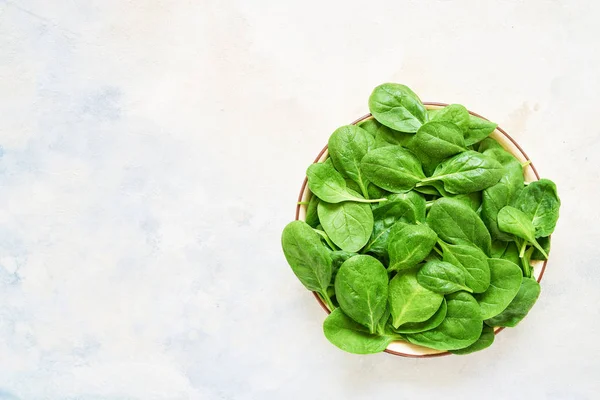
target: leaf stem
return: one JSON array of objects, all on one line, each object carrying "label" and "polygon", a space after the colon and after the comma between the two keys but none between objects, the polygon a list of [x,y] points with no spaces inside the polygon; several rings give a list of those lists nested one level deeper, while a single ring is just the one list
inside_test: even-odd
[{"label": "leaf stem", "polygon": [[333,304],[329,296],[325,291],[325,293],[321,293],[319,292],[318,294],[325,303],[331,312],[332,311],[336,308]]},{"label": "leaf stem", "polygon": [[296,203],[299,205],[308,205],[309,203],[309,201],[300,201]]},{"label": "leaf stem", "polygon": [[523,258],[524,256],[527,243],[526,239],[525,241],[524,239],[522,243],[520,246],[519,258]]},{"label": "leaf stem", "polygon": [[384,202],[388,200],[387,198],[373,199],[364,199],[356,197],[351,197],[353,198],[348,198],[348,201],[353,201],[363,203],[371,203]]},{"label": "leaf stem", "polygon": [[531,164],[531,160],[527,160],[526,162],[521,163],[522,168],[524,168],[530,165]]},{"label": "leaf stem", "polygon": [[433,248],[438,254],[439,255],[443,257],[443,252],[439,250],[435,245]]},{"label": "leaf stem", "polygon": [[360,178],[358,184],[365,199],[369,200],[369,196],[368,191],[365,186],[361,179]]}]

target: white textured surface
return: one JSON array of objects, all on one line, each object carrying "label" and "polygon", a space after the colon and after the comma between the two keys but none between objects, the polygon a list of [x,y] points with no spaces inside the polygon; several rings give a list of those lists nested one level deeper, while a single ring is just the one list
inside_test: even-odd
[{"label": "white textured surface", "polygon": [[[120,0],[0,0],[0,331],[0,399],[262,399],[489,398],[596,399],[600,390],[600,326],[599,207],[600,135],[598,121],[600,54],[598,45],[600,4],[590,1],[395,1],[375,2],[171,0],[124,1]],[[306,167],[335,128],[365,113],[367,98],[373,86],[387,80],[409,84],[426,101],[458,102],[498,122],[524,146],[543,175],[556,181],[564,204],[539,302],[522,325],[501,334],[492,348],[472,356],[422,360],[396,358],[385,354],[361,357],[343,353],[328,343],[320,331],[324,314],[287,267],[279,246],[280,229],[293,217],[294,203]]]}]

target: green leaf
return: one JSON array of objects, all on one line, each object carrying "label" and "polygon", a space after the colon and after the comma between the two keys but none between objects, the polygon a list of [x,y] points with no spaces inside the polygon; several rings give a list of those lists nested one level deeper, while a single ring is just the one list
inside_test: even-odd
[{"label": "green leaf", "polygon": [[499,211],[498,216],[498,225],[500,230],[506,233],[512,234],[516,237],[526,240],[534,245],[543,255],[547,256],[547,255],[541,246],[537,242],[535,236],[535,229],[532,223],[526,214],[518,209],[510,206],[506,206]]},{"label": "green leaf", "polygon": [[[537,238],[537,240],[539,244],[548,256],[549,256],[550,251],[551,247],[550,237],[539,237],[541,238]],[[531,256],[531,260],[546,260],[547,258],[539,250],[535,249],[534,250]]]},{"label": "green leaf", "polygon": [[463,134],[459,127],[452,123],[448,122],[440,122],[432,121],[421,126],[412,139],[407,143],[407,147],[417,150],[434,159],[443,159],[466,150],[464,141]]},{"label": "green leaf", "polygon": [[456,266],[464,268],[465,274],[465,282],[468,287],[472,289],[474,293],[481,293],[487,290],[490,284],[490,271],[487,256],[478,248],[471,245],[450,245],[440,241],[443,251],[443,261],[448,262]]},{"label": "green leaf", "polygon": [[340,250],[333,250],[330,254],[332,261],[332,275],[331,282],[330,286],[333,286],[334,281],[341,266],[345,261],[354,256],[358,255],[357,253]]},{"label": "green leaf", "polygon": [[398,338],[393,335],[383,335],[373,334],[365,327],[357,323],[343,313],[341,309],[337,308],[325,319],[323,326],[323,330],[326,337],[330,342],[339,348],[347,352],[357,354],[369,354],[378,353],[384,351],[391,342]]},{"label": "green leaf", "polygon": [[472,145],[484,139],[488,136],[497,128],[497,124],[480,118],[469,114],[469,125],[468,129],[465,133],[465,141],[466,145]]},{"label": "green leaf", "polygon": [[335,130],[329,139],[328,144],[329,157],[332,159],[334,167],[345,177],[351,179],[358,184],[361,193],[368,198],[367,187],[369,183],[360,170],[360,163],[362,159],[367,153],[370,147],[372,147],[374,140],[366,131],[355,125],[346,125]]},{"label": "green leaf", "polygon": [[369,328],[369,333],[375,333],[377,324],[383,315],[386,308],[388,293],[388,277],[385,267],[373,257],[365,255],[357,255],[345,261],[340,267],[335,280],[335,288],[336,298],[342,310],[355,321]]},{"label": "green leaf", "polygon": [[367,204],[352,202],[347,202],[332,204],[322,201],[318,205],[318,215],[324,230],[335,245],[337,245],[340,249],[351,252],[358,252],[368,241],[371,235],[374,222],[371,207]]},{"label": "green leaf", "polygon": [[431,121],[443,121],[452,123],[458,127],[461,131],[461,136],[465,133],[469,131],[470,123],[470,116],[468,110],[463,106],[459,104],[451,104],[439,110],[431,116]]},{"label": "green leaf", "polygon": [[489,288],[483,293],[474,295],[480,306],[482,318],[487,319],[497,315],[505,309],[515,297],[520,287],[522,279],[522,274],[521,269],[518,265],[506,260],[500,259],[488,259],[491,275]]},{"label": "green leaf", "polygon": [[400,325],[397,329],[393,329],[398,333],[403,334],[417,333],[422,332],[433,329],[440,325],[443,321],[446,315],[447,311],[447,304],[444,298],[440,307],[430,318],[425,321],[421,322],[410,322]]},{"label": "green leaf", "polygon": [[392,83],[385,83],[375,88],[369,99],[369,110],[378,122],[392,129],[403,132],[414,133],[427,119],[426,109],[416,94],[410,89],[404,85]]},{"label": "green leaf", "polygon": [[[504,206],[509,205],[522,189],[524,185],[523,170],[520,162],[513,156],[509,153],[503,150],[494,148],[485,151],[484,154],[491,156],[502,164],[504,173],[499,182],[495,185],[488,188],[483,191],[483,196],[481,217],[488,228],[491,235],[494,239],[506,241],[512,240],[511,236],[500,231],[497,224],[497,214]],[[489,141],[494,139],[485,139]]]},{"label": "green leaf", "polygon": [[412,225],[401,222],[397,222],[390,231],[388,241],[388,252],[390,260],[388,271],[398,271],[411,268],[426,258],[435,245],[437,238],[436,233],[425,224],[416,225]]},{"label": "green leaf", "polygon": [[482,320],[478,303],[471,295],[465,292],[458,292],[446,296],[447,306],[447,313],[443,322],[437,327],[431,330],[414,334],[406,335],[407,340],[415,344],[439,350],[452,350],[464,348],[476,342],[479,338],[482,331]]},{"label": "green leaf", "polygon": [[309,290],[318,292],[322,294],[325,293],[332,277],[332,260],[329,251],[321,241],[320,237],[309,225],[302,221],[293,221],[284,228],[282,235],[282,248],[287,261],[294,273],[305,287]]},{"label": "green leaf", "polygon": [[374,139],[376,135],[376,133],[380,126],[383,126],[373,118],[369,118],[357,124],[357,126],[363,129],[364,130]]},{"label": "green leaf", "polygon": [[501,178],[503,171],[501,164],[495,160],[487,156],[474,151],[465,151],[454,156],[444,161],[438,165],[431,177],[423,179],[418,185],[421,186],[427,184],[432,181],[439,181],[443,182],[445,190],[450,193],[457,194],[468,193],[483,190],[497,183]]},{"label": "green leaf", "polygon": [[399,221],[410,223],[414,223],[425,220],[425,199],[417,193],[412,191],[407,193],[390,195],[387,201],[378,206],[373,207],[374,225],[373,232],[369,242],[363,251],[366,252],[371,252],[381,257],[387,258],[388,253],[387,250],[389,234],[394,224]]},{"label": "green leaf", "polygon": [[473,292],[470,288],[466,286],[465,279],[465,272],[463,268],[454,265],[448,262],[440,261],[429,261],[420,268],[417,274],[417,280],[421,286],[440,294],[447,294],[456,292],[462,290],[469,292]]},{"label": "green leaf", "polygon": [[494,258],[502,258],[502,256],[505,252],[507,249],[509,243],[507,242],[497,240],[492,242],[491,257]]},{"label": "green leaf", "polygon": [[[518,246],[517,245],[514,241],[508,243],[505,252],[498,258],[501,258],[512,262],[518,265],[520,263],[519,250]],[[499,257],[494,257],[497,258]]]},{"label": "green leaf", "polygon": [[[481,192],[471,192],[473,193],[455,195],[451,196],[454,200],[460,201],[466,205],[474,211],[478,211],[481,206],[482,202]],[[447,193],[445,197],[449,197]]]},{"label": "green leaf", "polygon": [[540,179],[542,180],[532,182],[523,189],[513,204],[526,214],[532,222],[535,229],[535,237],[540,237],[549,236],[554,230],[559,216],[560,200],[557,193],[556,185],[551,181],[547,179]]},{"label": "green leaf", "polygon": [[454,244],[461,244],[470,243],[480,248],[489,256],[491,249],[491,240],[489,232],[480,218],[477,213],[460,201],[450,198],[442,198],[435,201],[432,206],[427,217],[427,223],[438,235],[443,241]]},{"label": "green leaf", "polygon": [[372,118],[358,125],[364,129],[375,138],[374,148],[385,147],[383,146],[401,145],[405,144],[408,140],[414,136],[413,134],[396,131],[391,129]]},{"label": "green leaf", "polygon": [[395,329],[401,325],[410,322],[422,322],[427,320],[434,315],[439,308],[443,300],[443,296],[421,286],[417,281],[415,270],[397,274],[389,283],[389,302],[393,325]]},{"label": "green leaf", "polygon": [[539,297],[541,289],[538,282],[531,278],[523,278],[518,293],[507,307],[499,314],[485,321],[489,326],[511,327],[516,326],[529,312]]},{"label": "green leaf", "polygon": [[386,146],[371,151],[362,159],[361,168],[365,176],[376,185],[391,192],[398,193],[406,192],[412,189],[424,176],[420,162],[411,152],[398,146]]},{"label": "green leaf", "polygon": [[503,146],[496,140],[492,138],[489,137],[484,139],[478,144],[478,150],[481,154],[482,153],[489,149],[496,149],[505,150]]},{"label": "green leaf", "polygon": [[305,221],[308,225],[314,228],[319,225],[319,221],[317,212],[317,208],[319,200],[319,198],[313,194],[311,194],[307,208],[306,214]]},{"label": "green leaf", "polygon": [[308,185],[311,192],[322,200],[329,203],[339,203],[347,201],[362,202],[366,203],[371,202],[378,202],[382,199],[372,200],[367,200],[355,193],[350,192],[343,177],[334,167],[330,159],[327,159],[324,163],[313,163],[307,170]]},{"label": "green leaf", "polygon": [[483,327],[482,332],[478,340],[474,343],[464,348],[455,350],[451,350],[450,352],[457,355],[464,355],[483,350],[489,347],[493,344],[495,336],[494,329],[491,327],[484,324]]}]

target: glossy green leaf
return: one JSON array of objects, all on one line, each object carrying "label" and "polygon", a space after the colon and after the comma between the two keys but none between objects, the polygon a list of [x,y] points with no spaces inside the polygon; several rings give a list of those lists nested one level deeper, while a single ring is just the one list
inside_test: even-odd
[{"label": "glossy green leaf", "polygon": [[378,186],[393,193],[402,193],[411,190],[424,176],[420,162],[411,152],[398,146],[388,146],[379,148],[371,151],[362,159],[361,168],[366,178]]},{"label": "glossy green leaf", "polygon": [[366,203],[371,202],[379,202],[381,199],[373,200],[368,200],[364,198],[356,193],[352,193],[347,187],[346,183],[343,177],[334,167],[330,159],[327,159],[324,163],[313,163],[307,170],[308,185],[311,192],[322,200],[329,203],[338,203],[347,201],[362,202]]},{"label": "glossy green leaf", "polygon": [[336,308],[325,320],[323,326],[323,330],[326,337],[330,342],[339,348],[347,352],[357,354],[369,354],[378,353],[384,351],[391,342],[398,338],[393,335],[386,335],[384,336],[370,333],[369,329],[349,318],[340,308]]},{"label": "glossy green leaf", "polygon": [[511,206],[506,206],[499,211],[498,216],[498,226],[501,231],[508,233],[522,239],[526,240],[535,246],[543,255],[547,256],[547,255],[541,246],[537,242],[535,235],[535,229],[531,221],[525,213]]},{"label": "glossy green leaf", "polygon": [[503,259],[488,259],[490,270],[490,285],[486,291],[480,294],[474,295],[480,306],[482,318],[487,319],[497,315],[505,309],[515,297],[521,285],[522,277],[521,269],[518,265]]},{"label": "glossy green leaf", "polygon": [[470,116],[468,110],[464,106],[457,104],[450,104],[432,115],[431,117],[431,121],[440,121],[449,122],[455,125],[459,128],[461,132],[461,137],[465,133],[469,131],[470,125]]},{"label": "glossy green leaf", "polygon": [[398,271],[411,268],[423,261],[431,251],[436,243],[437,237],[436,233],[425,224],[415,225],[409,224],[402,222],[397,222],[390,231],[388,241],[388,252],[390,261],[388,270],[393,271]]},{"label": "glossy green leaf", "polygon": [[433,181],[439,181],[443,183],[445,190],[450,193],[457,194],[468,193],[482,190],[494,185],[500,180],[503,172],[502,165],[492,158],[474,151],[465,151],[454,156],[440,163],[431,177],[423,179],[419,184],[419,187]]},{"label": "glossy green leaf", "polygon": [[458,292],[446,296],[447,306],[447,313],[443,322],[435,328],[424,332],[406,335],[407,340],[415,344],[439,350],[452,350],[464,348],[476,342],[479,338],[482,331],[482,320],[479,305],[472,295],[465,292]]},{"label": "glossy green leaf", "polygon": [[531,278],[523,278],[518,293],[507,307],[499,314],[485,321],[489,326],[509,327],[514,327],[527,315],[539,297],[541,289],[538,282]]},{"label": "glossy green leaf", "polygon": [[443,300],[443,296],[423,287],[417,281],[415,270],[397,274],[389,283],[389,302],[393,325],[395,329],[401,325],[410,322],[422,322],[427,320],[434,315],[439,308]]},{"label": "glossy green leaf", "polygon": [[422,322],[411,322],[405,323],[394,329],[395,332],[402,334],[407,334],[423,332],[435,328],[441,324],[445,318],[447,311],[447,306],[446,301],[444,298],[441,305],[437,311],[427,320]]},{"label": "glossy green leaf", "polygon": [[351,252],[357,252],[365,246],[370,238],[374,223],[372,210],[368,204],[352,202],[346,202],[333,204],[322,201],[318,203],[318,215],[324,230],[335,245],[337,245],[340,249]]},{"label": "glossy green leaf", "polygon": [[445,294],[453,293],[462,290],[472,293],[472,290],[465,284],[465,270],[461,267],[456,266],[448,262],[440,261],[429,261],[420,268],[417,274],[417,280],[420,285],[436,293]]},{"label": "glossy green leaf", "polygon": [[369,98],[369,110],[378,122],[392,129],[403,132],[414,133],[427,119],[426,109],[416,94],[410,89],[404,85],[392,83],[386,83],[376,87]]},{"label": "glossy green leaf", "polygon": [[304,286],[309,290],[325,293],[332,277],[332,260],[329,251],[321,241],[320,237],[309,225],[302,221],[293,221],[284,228],[282,235],[282,248],[287,261],[294,273]]},{"label": "glossy green leaf", "polygon": [[421,126],[414,136],[407,144],[410,149],[416,149],[431,158],[440,160],[459,153],[466,150],[464,141],[463,134],[459,127],[452,123],[448,122],[442,122],[432,121]]},{"label": "glossy green leaf", "polygon": [[494,329],[484,324],[481,334],[478,340],[469,346],[461,349],[451,350],[450,352],[456,355],[464,355],[473,353],[479,351],[483,350],[489,347],[493,344],[495,337]]},{"label": "glossy green leaf", "polygon": [[440,241],[443,251],[443,260],[464,269],[465,273],[465,284],[472,289],[474,293],[481,293],[487,290],[490,284],[490,271],[488,261],[488,257],[478,248],[471,245],[451,245]]},{"label": "glossy green leaf", "polygon": [[345,261],[340,267],[335,280],[335,287],[336,297],[341,309],[355,321],[369,328],[369,333],[375,333],[377,324],[383,315],[386,308],[388,295],[388,277],[385,267],[373,257],[365,255],[357,255]]},{"label": "glossy green leaf", "polygon": [[480,118],[469,114],[469,125],[468,129],[465,133],[465,141],[466,145],[472,145],[484,139],[488,136],[497,128],[497,124]]},{"label": "glossy green leaf", "polygon": [[355,125],[347,125],[336,129],[330,137],[328,143],[328,147],[329,157],[332,159],[334,167],[345,177],[351,179],[357,183],[363,196],[368,196],[367,188],[368,182],[361,172],[360,167],[361,160],[367,153],[374,143],[374,139],[363,129]]},{"label": "glossy green leaf", "polygon": [[443,241],[453,244],[461,244],[470,243],[481,249],[489,256],[491,249],[491,238],[489,233],[483,222],[476,212],[462,202],[451,198],[442,198],[435,201],[432,206],[427,217],[427,223],[438,235]]},{"label": "glossy green leaf", "polygon": [[318,218],[317,209],[319,199],[315,194],[311,194],[307,208],[306,214],[305,221],[308,225],[314,228],[318,226],[320,222]]},{"label": "glossy green leaf", "polygon": [[551,181],[547,179],[540,179],[542,180],[532,182],[523,189],[513,204],[526,214],[532,222],[535,229],[535,237],[542,237],[550,235],[554,230],[559,216],[560,200],[557,193],[556,185]]}]

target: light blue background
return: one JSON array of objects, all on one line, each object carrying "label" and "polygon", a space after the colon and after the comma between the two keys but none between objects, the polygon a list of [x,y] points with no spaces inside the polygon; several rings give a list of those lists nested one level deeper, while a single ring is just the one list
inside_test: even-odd
[{"label": "light blue background", "polygon": [[[600,6],[593,1],[357,1],[87,0],[0,0],[0,399],[398,399],[597,399],[600,388],[599,156],[600,140],[598,117],[600,50],[598,43]],[[458,102],[498,122],[526,148],[542,175],[557,181],[563,204],[541,298],[527,319],[517,328],[503,332],[490,350],[469,356],[422,360],[396,358],[385,354],[365,357],[345,354],[328,343],[320,331],[324,313],[287,268],[279,244],[281,228],[293,218],[294,204],[306,168],[335,128],[365,114],[371,88],[387,80],[408,84],[427,101]]]}]

